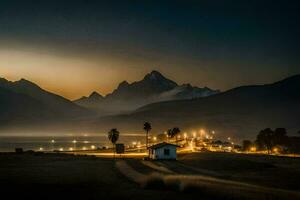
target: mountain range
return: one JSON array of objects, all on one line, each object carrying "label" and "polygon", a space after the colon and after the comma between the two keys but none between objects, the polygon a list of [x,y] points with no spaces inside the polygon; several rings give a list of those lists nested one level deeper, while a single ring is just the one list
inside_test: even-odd
[{"label": "mountain range", "polygon": [[[300,75],[295,75],[274,83],[262,85],[253,85],[234,88],[224,92],[220,92],[206,88],[193,87],[189,84],[179,85],[163,76],[159,72],[153,71],[145,76],[143,80],[132,83],[122,82],[115,91],[104,97],[95,92],[76,103],[55,94],[46,91],[30,81],[23,79],[13,82],[0,78],[0,133],[17,127],[23,131],[27,127],[37,127],[38,132],[44,132],[48,127],[76,132],[84,131],[99,132],[105,132],[113,127],[117,127],[121,132],[136,133],[142,133],[142,124],[146,121],[151,122],[153,128],[151,132],[155,134],[160,133],[171,127],[178,126],[184,131],[190,131],[205,128],[209,130],[215,130],[219,137],[229,136],[235,138],[243,139],[247,138],[253,139],[260,130],[268,127],[272,128],[281,127],[287,128],[292,134],[300,130],[299,118],[300,114]],[[98,114],[104,105],[118,108],[129,105],[128,109],[118,110],[123,114],[105,115]],[[81,107],[79,103],[87,103],[89,107],[98,108],[97,113],[88,108]],[[147,102],[151,103],[143,106]]]},{"label": "mountain range", "polygon": [[204,97],[216,94],[220,92],[219,90],[213,90],[209,88],[205,87],[204,88],[194,87],[189,84],[178,85],[177,83],[163,76],[160,72],[156,71],[152,71],[151,73],[145,75],[145,76],[142,80],[134,82],[130,84],[126,81],[121,82],[117,88],[112,93],[107,95],[104,97],[97,93],[98,92],[94,92],[88,97],[83,97],[73,102],[83,107],[98,111],[101,115],[110,114],[119,114],[123,112],[127,112],[132,111],[140,107],[151,103],[164,101],[171,100],[190,99]]},{"label": "mountain range", "polygon": [[87,116],[93,115],[93,112],[85,108],[83,108],[75,104],[71,101],[60,96],[49,92],[44,90],[37,85],[27,80],[23,79],[13,82],[7,80],[1,77],[0,82],[0,126],[3,126],[11,124],[24,123],[34,123],[46,121],[58,121],[63,120],[78,119]]},{"label": "mountain range", "polygon": [[208,130],[215,130],[222,137],[231,137],[241,139],[249,138],[253,139],[260,130],[268,127],[273,128],[280,127],[284,127],[288,129],[290,133],[295,133],[300,130],[299,115],[300,117],[300,75],[296,75],[271,84],[246,86],[239,87],[214,95],[202,98],[183,100],[161,102],[150,104],[140,108],[129,114],[107,117],[103,117],[94,122],[94,126],[104,128],[114,125],[122,130],[137,132],[141,129],[141,124],[145,121],[150,121],[153,125],[153,132],[162,132],[169,128],[176,126],[186,131],[197,130],[204,127]]}]

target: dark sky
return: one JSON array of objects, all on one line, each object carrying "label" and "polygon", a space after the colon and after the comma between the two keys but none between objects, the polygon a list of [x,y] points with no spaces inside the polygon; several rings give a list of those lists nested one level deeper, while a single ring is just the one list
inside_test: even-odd
[{"label": "dark sky", "polygon": [[297,1],[265,1],[261,0],[253,1],[242,0],[230,1],[214,0],[200,1],[144,1],[140,0],[100,1],[85,0],[79,1],[61,1],[0,0],[0,76],[13,80],[23,77],[34,81],[46,88],[70,98],[76,98],[96,90],[104,94],[110,92],[122,80],[134,81],[142,78],[144,74],[154,69],[158,70],[179,83],[189,82],[198,86],[206,86],[218,89],[225,90],[239,85],[267,83],[278,80],[287,76],[300,73],[299,61],[300,5]]}]

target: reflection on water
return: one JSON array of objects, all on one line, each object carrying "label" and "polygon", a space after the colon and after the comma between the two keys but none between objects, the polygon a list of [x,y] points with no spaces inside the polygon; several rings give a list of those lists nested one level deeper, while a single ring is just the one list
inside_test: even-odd
[{"label": "reflection on water", "polygon": [[[82,150],[101,148],[107,146],[111,146],[106,134],[101,134],[103,135],[95,136],[86,135],[80,136],[41,136],[0,136],[0,152],[8,152],[15,151],[15,148],[22,148],[25,150],[34,150],[36,151],[41,150],[45,151],[60,150],[75,150],[73,149]],[[139,141],[144,142],[145,138],[143,135],[134,134],[136,135],[125,134],[127,135],[121,135],[118,142],[128,144],[130,144],[134,141]]]}]

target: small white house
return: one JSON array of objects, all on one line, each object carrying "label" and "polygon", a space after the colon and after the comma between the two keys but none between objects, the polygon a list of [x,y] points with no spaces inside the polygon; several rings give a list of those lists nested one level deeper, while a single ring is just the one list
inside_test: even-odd
[{"label": "small white house", "polygon": [[172,144],[163,142],[163,143],[156,144],[148,148],[149,152],[149,158],[155,160],[176,160],[177,156],[176,149],[177,149],[177,145]]}]

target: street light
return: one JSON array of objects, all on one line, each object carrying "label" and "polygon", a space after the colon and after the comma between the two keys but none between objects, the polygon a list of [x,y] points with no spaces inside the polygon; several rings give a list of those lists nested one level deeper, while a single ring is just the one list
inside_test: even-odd
[{"label": "street light", "polygon": [[52,151],[54,150],[54,146],[55,140],[53,138],[50,142]]},{"label": "street light", "polygon": [[72,142],[74,146],[73,145],[74,149],[75,151],[76,149],[76,145],[77,141],[75,140],[72,141]]}]

